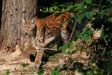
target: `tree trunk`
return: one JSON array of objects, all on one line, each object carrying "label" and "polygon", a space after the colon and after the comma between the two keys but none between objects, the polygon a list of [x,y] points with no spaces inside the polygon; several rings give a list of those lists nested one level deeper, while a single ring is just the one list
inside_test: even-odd
[{"label": "tree trunk", "polygon": [[5,48],[5,50],[9,50],[10,52],[10,48],[12,50],[13,46],[14,48],[16,44],[19,44],[19,41],[21,37],[21,32],[22,34],[21,30],[22,24],[22,18],[26,20],[33,17],[36,13],[36,10],[37,0],[3,0],[2,7],[2,13],[1,22],[0,37],[0,41],[2,41],[2,47],[1,47],[2,49]]}]

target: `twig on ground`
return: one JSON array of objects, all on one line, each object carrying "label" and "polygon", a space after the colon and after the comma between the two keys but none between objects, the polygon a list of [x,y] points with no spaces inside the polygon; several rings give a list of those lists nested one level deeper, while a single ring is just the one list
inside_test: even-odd
[{"label": "twig on ground", "polygon": [[57,51],[57,49],[45,48],[41,48],[42,50],[46,50]]}]

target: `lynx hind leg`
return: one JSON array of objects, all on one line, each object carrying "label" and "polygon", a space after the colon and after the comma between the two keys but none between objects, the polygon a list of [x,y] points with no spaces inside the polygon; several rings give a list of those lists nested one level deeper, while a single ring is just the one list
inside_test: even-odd
[{"label": "lynx hind leg", "polygon": [[42,59],[42,58],[44,54],[44,50],[38,49],[37,52],[35,59],[34,67],[37,69],[39,68],[42,62],[41,63]]}]

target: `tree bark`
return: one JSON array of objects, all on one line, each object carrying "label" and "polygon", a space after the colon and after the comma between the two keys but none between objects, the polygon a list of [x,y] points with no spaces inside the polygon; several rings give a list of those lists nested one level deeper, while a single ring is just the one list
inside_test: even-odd
[{"label": "tree bark", "polygon": [[15,47],[16,44],[19,44],[19,41],[21,37],[21,32],[22,34],[21,30],[22,24],[22,18],[26,20],[30,19],[31,18],[36,14],[37,0],[3,0],[2,7],[2,13],[1,22],[0,37],[0,41],[2,41],[2,47],[0,48],[4,49],[2,48],[8,49],[6,48],[11,48]]}]

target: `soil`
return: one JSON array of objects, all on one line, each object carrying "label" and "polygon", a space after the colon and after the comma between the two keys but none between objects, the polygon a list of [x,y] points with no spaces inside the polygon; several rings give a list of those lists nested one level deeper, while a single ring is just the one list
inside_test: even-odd
[{"label": "soil", "polygon": [[4,52],[4,50],[1,50],[0,53],[0,75],[37,75],[37,74],[34,68],[33,63],[34,62],[30,62],[30,60],[28,58],[22,57],[20,52],[18,51],[16,51],[12,53],[8,52],[10,53],[6,52]]}]

